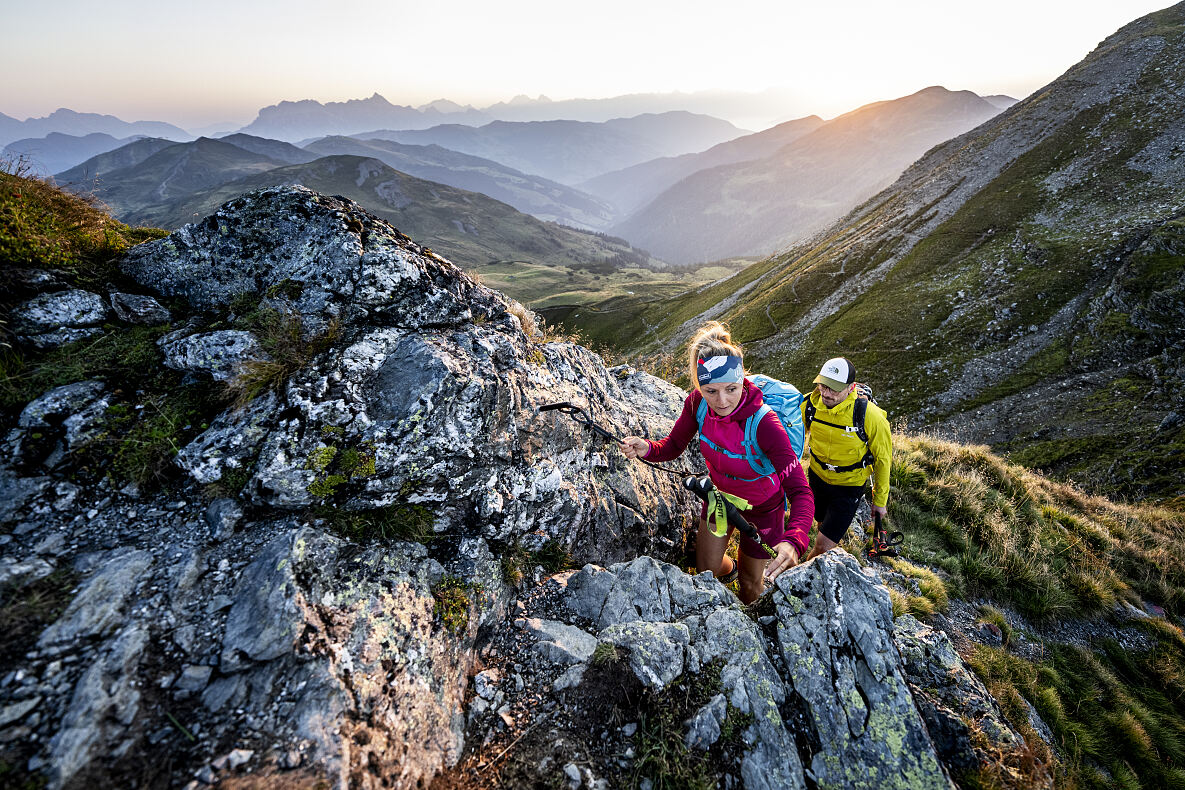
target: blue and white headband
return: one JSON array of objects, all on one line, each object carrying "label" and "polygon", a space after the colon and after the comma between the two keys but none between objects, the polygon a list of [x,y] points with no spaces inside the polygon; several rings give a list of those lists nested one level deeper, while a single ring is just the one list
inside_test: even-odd
[{"label": "blue and white headband", "polygon": [[699,359],[697,366],[697,383],[701,386],[709,384],[726,383],[739,383],[744,381],[744,371],[741,357],[735,356],[714,356],[707,359]]}]

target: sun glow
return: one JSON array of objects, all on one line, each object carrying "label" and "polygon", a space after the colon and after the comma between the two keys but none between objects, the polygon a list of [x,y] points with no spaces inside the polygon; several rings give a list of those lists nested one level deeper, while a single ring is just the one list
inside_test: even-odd
[{"label": "sun glow", "polygon": [[1006,92],[1019,98],[1058,76],[1119,26],[1163,4],[1164,0],[1122,2],[1050,0],[1004,0],[985,13],[982,5],[919,0],[888,3],[861,0],[832,4],[740,0],[727,8],[705,0],[609,0],[593,5],[558,4],[545,0],[520,0],[497,4],[474,2],[358,2],[342,8],[309,1],[247,3],[211,0],[198,15],[185,6],[136,0],[104,5],[66,0],[6,9],[10,29],[40,34],[11,36],[0,54],[0,65],[9,76],[0,89],[0,112],[19,118],[46,114],[59,107],[192,124],[231,119],[248,122],[259,108],[283,100],[338,101],[381,93],[394,103],[419,105],[442,97],[482,106],[520,94],[558,99],[672,91],[769,91],[770,107],[764,122],[812,113],[830,117],[870,101],[894,98],[934,84],[986,94]]}]

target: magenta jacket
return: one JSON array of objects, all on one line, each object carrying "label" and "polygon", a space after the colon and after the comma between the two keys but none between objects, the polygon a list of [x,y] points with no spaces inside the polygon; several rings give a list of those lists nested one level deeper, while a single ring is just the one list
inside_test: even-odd
[{"label": "magenta jacket", "polygon": [[[789,541],[797,550],[800,557],[804,555],[814,514],[813,496],[800,463],[776,414],[770,413],[763,418],[756,431],[757,442],[776,470],[774,475],[751,482],[736,478],[753,478],[756,474],[745,460],[730,458],[713,450],[704,443],[699,443],[713,483],[719,490],[748,499],[757,511],[774,508],[784,495],[789,503],[790,517],[781,540]],[[739,451],[745,420],[763,405],[762,391],[746,378],[741,403],[726,417],[718,417],[708,408],[703,432],[716,444]],[[647,461],[660,462],[672,460],[682,454],[699,431],[696,413],[703,396],[694,388],[686,398],[683,409],[667,437],[658,441],[648,441],[649,447],[645,457]]]}]

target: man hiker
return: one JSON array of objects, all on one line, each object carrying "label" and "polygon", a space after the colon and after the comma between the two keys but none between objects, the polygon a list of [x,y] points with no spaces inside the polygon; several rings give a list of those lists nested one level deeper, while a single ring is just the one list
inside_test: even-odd
[{"label": "man hiker", "polygon": [[801,404],[809,448],[803,454],[809,457],[808,481],[814,496],[814,517],[820,528],[814,548],[807,557],[807,561],[838,545],[850,525],[870,477],[873,482],[872,512],[882,517],[887,516],[892,443],[890,428],[885,411],[858,394],[854,367],[848,359],[840,357],[827,360],[815,380],[816,388]]}]

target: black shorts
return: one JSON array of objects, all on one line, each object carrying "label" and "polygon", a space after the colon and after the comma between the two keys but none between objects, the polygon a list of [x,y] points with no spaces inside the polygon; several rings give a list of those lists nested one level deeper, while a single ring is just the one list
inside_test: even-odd
[{"label": "black shorts", "polygon": [[826,483],[811,470],[808,470],[808,481],[814,497],[815,519],[819,526],[819,533],[836,543],[840,542],[855,516],[860,499],[866,489],[866,485],[856,486],[845,486]]}]

